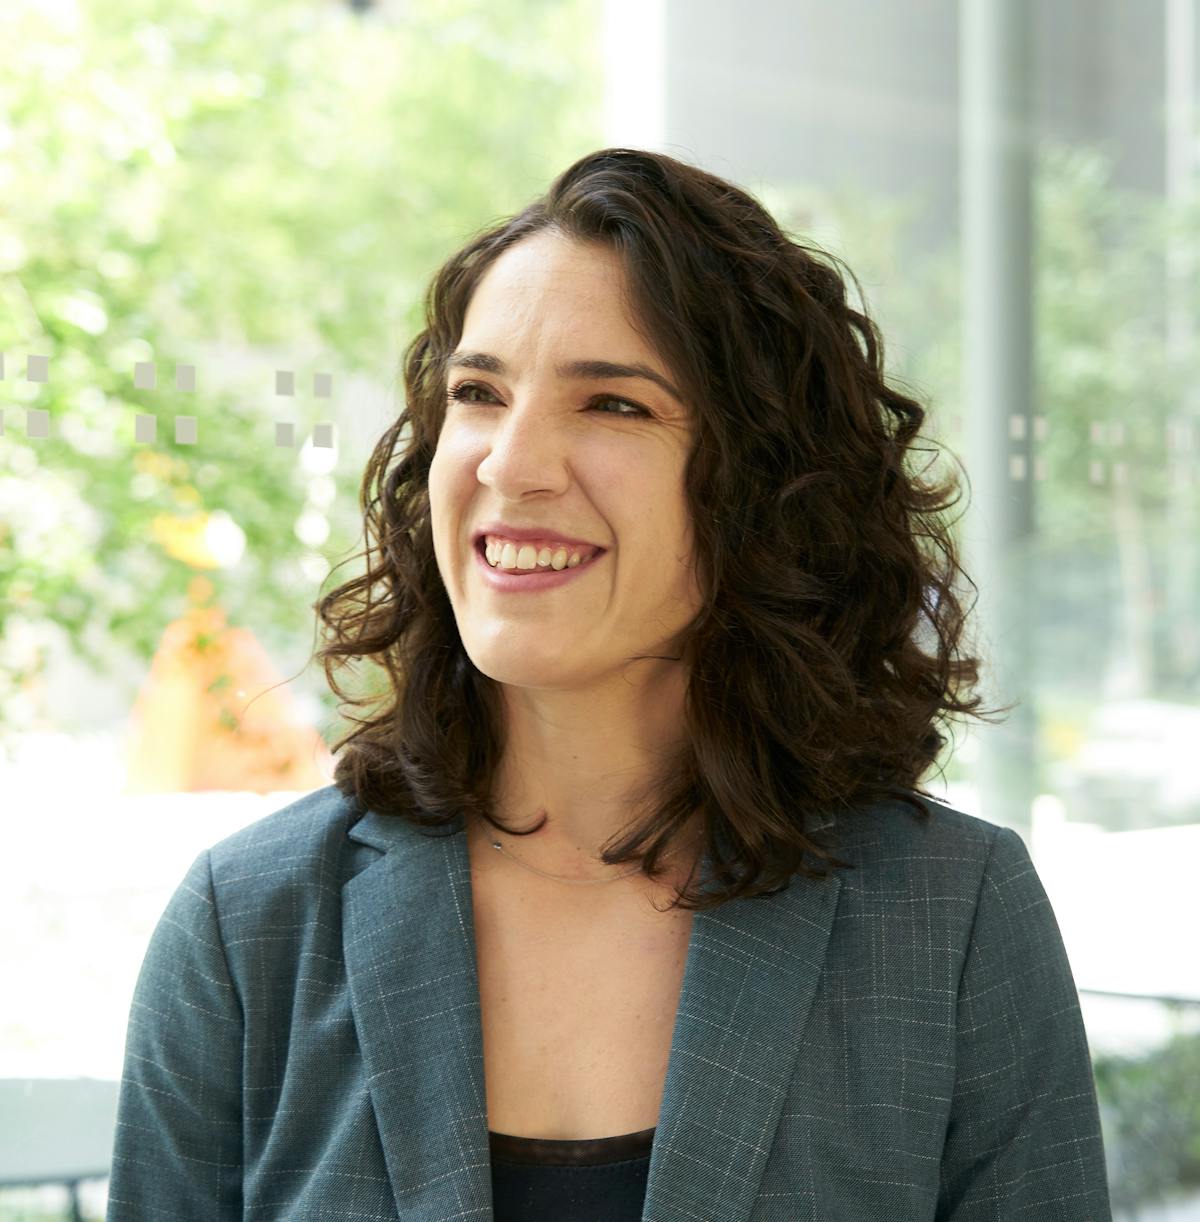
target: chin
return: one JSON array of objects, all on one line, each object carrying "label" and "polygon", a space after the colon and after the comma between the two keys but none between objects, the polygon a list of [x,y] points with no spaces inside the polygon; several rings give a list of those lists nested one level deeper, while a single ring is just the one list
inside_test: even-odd
[{"label": "chin", "polygon": [[565,640],[560,644],[545,639],[548,634],[541,632],[539,636],[547,646],[545,654],[541,655],[523,650],[517,642],[510,639],[500,648],[475,652],[468,650],[468,656],[479,671],[495,682],[518,688],[556,689],[574,687],[586,682],[586,677],[569,668],[564,658],[570,648],[570,642]]}]

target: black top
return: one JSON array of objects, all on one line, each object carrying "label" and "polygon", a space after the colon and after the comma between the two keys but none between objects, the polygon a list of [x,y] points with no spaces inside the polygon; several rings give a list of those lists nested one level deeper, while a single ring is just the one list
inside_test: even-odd
[{"label": "black top", "polygon": [[495,1222],[636,1222],[642,1215],[655,1128],[600,1139],[556,1140],[520,1137],[488,1131],[492,1171],[493,1215]]}]

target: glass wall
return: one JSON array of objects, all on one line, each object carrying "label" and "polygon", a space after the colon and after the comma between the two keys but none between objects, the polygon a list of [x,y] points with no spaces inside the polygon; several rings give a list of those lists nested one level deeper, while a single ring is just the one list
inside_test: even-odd
[{"label": "glass wall", "polygon": [[1189,762],[1200,740],[1200,387],[1197,153],[1197,24],[1194,0],[909,0],[894,4],[805,0],[490,0],[320,0],[251,6],[183,0],[8,0],[0,13],[0,901],[6,1005],[0,1018],[0,1077],[10,1115],[77,1118],[71,1157],[0,1170],[0,1217],[60,1217],[73,1178],[80,1217],[100,1217],[130,997],[151,930],[198,851],[331,780],[330,745],[347,727],[311,656],[315,603],[359,544],[358,484],[368,452],[401,407],[400,350],[419,324],[428,275],[474,231],[522,207],[583,152],[611,145],[656,148],[745,185],[789,230],[846,260],[886,338],[891,377],[930,409],[923,435],[963,461],[971,485],[958,527],[989,663],[984,696],[1016,707],[999,725],[962,725],[926,785],[957,809],[1015,829],[1026,841],[1054,907],[1083,1002],[1102,1109],[1114,1211],[1121,1218],[1200,1218],[1200,898],[1200,783]]}]

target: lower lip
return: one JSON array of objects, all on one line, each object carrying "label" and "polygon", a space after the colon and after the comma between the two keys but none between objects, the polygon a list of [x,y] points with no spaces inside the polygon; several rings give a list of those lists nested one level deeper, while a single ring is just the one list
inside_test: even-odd
[{"label": "lower lip", "polygon": [[573,568],[565,568],[559,571],[532,571],[527,575],[514,575],[492,568],[476,545],[473,550],[477,564],[482,571],[484,581],[495,590],[506,592],[534,592],[557,587],[566,584],[590,570],[608,553],[602,550],[586,561]]}]

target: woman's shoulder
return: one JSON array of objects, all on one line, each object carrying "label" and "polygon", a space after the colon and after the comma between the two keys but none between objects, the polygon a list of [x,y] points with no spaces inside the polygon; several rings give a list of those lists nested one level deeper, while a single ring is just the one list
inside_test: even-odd
[{"label": "woman's shoulder", "polygon": [[[981,854],[986,857],[1000,825],[914,791],[908,791],[907,800],[896,796],[825,817],[821,827],[830,829],[828,838],[864,857],[908,855],[925,857],[931,852],[959,850],[973,857]],[[913,804],[919,804],[929,815],[923,816]]]},{"label": "woman's shoulder", "polygon": [[1022,839],[1010,829],[916,793],[912,796],[930,813],[923,818],[909,802],[893,798],[837,816],[822,843],[840,859],[850,862],[853,868],[839,872],[843,883],[852,893],[916,897],[933,894],[971,900],[972,909],[986,871],[996,857],[1028,859]]},{"label": "woman's shoulder", "polygon": [[319,906],[331,893],[335,898],[347,880],[379,855],[353,841],[348,834],[362,813],[356,804],[333,784],[308,793],[218,841],[207,849],[214,899],[222,918],[237,921],[239,913],[254,921],[269,919],[273,909],[296,914]]},{"label": "woman's shoulder", "polygon": [[297,799],[216,842],[209,848],[214,870],[224,872],[232,866],[256,865],[272,872],[301,869],[346,840],[348,831],[359,814],[354,802],[332,784],[302,795]]}]

